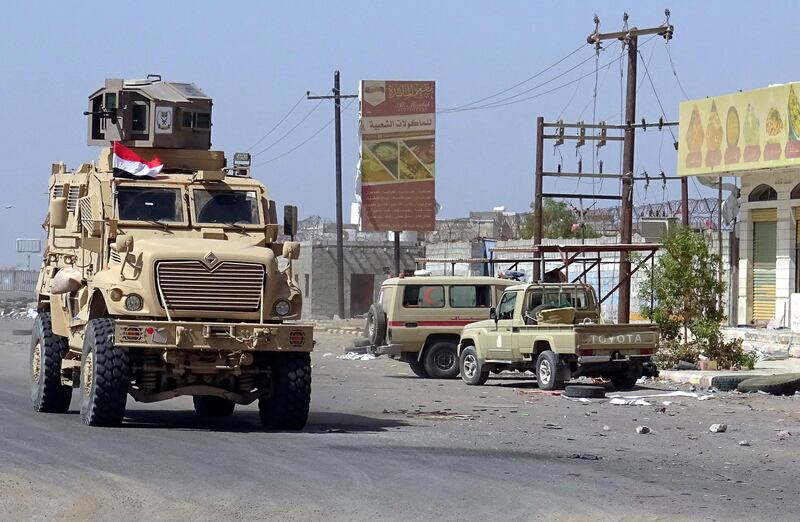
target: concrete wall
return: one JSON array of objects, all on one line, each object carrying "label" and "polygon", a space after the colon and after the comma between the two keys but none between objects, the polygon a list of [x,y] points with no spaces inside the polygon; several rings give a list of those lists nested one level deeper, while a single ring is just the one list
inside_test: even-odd
[{"label": "concrete wall", "polygon": [[[336,250],[335,241],[301,243],[301,255],[296,264],[295,272],[304,296],[303,318],[330,318],[338,314],[338,300]],[[394,247],[392,242],[344,242],[344,283],[345,315],[350,318],[351,288],[351,274],[374,274],[373,298],[377,298],[382,283],[393,270],[394,262]],[[415,259],[422,256],[422,249],[413,244],[401,243],[401,269],[415,269]],[[306,277],[308,277],[308,292],[306,295]]]},{"label": "concrete wall", "polygon": [[[773,169],[760,171],[741,177],[741,207],[737,229],[740,257],[738,269],[738,324],[750,324],[753,314],[751,298],[753,285],[752,263],[753,235],[752,210],[764,208],[777,208],[776,267],[776,294],[775,319],[779,326],[789,326],[790,317],[789,308],[790,295],[795,290],[795,268],[797,261],[795,253],[796,244],[795,237],[796,224],[792,208],[800,205],[800,200],[791,200],[790,193],[800,180],[800,169]],[[761,184],[767,184],[777,191],[777,201],[748,202],[751,191]]]}]

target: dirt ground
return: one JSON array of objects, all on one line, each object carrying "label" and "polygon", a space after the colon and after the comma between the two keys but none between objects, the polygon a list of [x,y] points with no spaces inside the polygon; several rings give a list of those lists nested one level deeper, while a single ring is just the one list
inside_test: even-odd
[{"label": "dirt ground", "polygon": [[[102,429],[84,427],[75,408],[67,415],[36,414],[30,406],[28,379],[28,338],[11,335],[12,330],[30,328],[28,319],[0,320],[0,518],[10,520],[271,520],[406,520],[414,518],[450,520],[506,519],[534,520],[796,520],[800,505],[800,400],[762,395],[717,394],[706,400],[689,397],[648,398],[649,405],[613,405],[609,401],[582,403],[539,392],[533,377],[513,374],[494,376],[483,387],[468,387],[459,380],[425,380],[414,377],[406,364],[386,359],[361,361],[339,359],[351,335],[319,333],[313,360],[313,398],[309,425],[302,433],[266,433],[260,430],[256,406],[239,407],[230,419],[206,420],[195,418],[189,397],[153,404],[138,404],[129,398],[126,420],[122,428]],[[656,383],[623,395],[644,395],[676,389]],[[715,423],[728,424],[725,433],[711,433],[708,428]],[[650,427],[650,434],[636,434],[638,425]]]}]

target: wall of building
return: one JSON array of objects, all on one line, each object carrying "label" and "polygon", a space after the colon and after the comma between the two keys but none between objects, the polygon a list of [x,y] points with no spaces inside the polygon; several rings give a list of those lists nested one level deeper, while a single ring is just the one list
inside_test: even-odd
[{"label": "wall of building", "polygon": [[[335,240],[301,243],[301,254],[295,269],[299,285],[304,294],[303,318],[330,318],[338,314],[338,301],[336,247]],[[345,316],[352,317],[351,304],[351,293],[354,275],[371,275],[375,278],[370,291],[365,292],[373,299],[377,298],[381,284],[393,270],[394,262],[394,246],[392,242],[344,242],[344,282]],[[415,258],[422,257],[422,249],[414,244],[401,243],[401,269],[415,269]],[[306,294],[306,278],[308,278],[308,291]]]},{"label": "wall of building", "polygon": [[[753,275],[752,271],[753,253],[753,233],[752,210],[777,207],[776,268],[776,291],[775,320],[779,326],[789,326],[790,318],[789,307],[790,297],[795,288],[796,244],[795,238],[796,224],[792,207],[800,206],[800,200],[791,200],[791,192],[800,180],[800,169],[769,169],[752,173],[741,177],[741,206],[737,228],[737,235],[739,240],[738,291],[738,324],[745,325],[750,324],[753,316],[752,301]],[[748,202],[750,192],[761,184],[767,184],[777,191],[777,201]]]}]

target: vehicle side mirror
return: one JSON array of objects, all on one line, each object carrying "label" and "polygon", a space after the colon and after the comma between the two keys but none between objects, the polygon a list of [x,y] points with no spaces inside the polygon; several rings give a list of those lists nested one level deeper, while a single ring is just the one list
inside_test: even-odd
[{"label": "vehicle side mirror", "polygon": [[498,319],[497,316],[496,308],[492,307],[489,311],[489,317],[496,322],[497,322]]},{"label": "vehicle side mirror", "polygon": [[122,234],[118,235],[112,246],[114,250],[120,253],[127,253],[133,251],[134,240],[132,235]]},{"label": "vehicle side mirror", "polygon": [[282,252],[283,257],[289,260],[298,260],[300,253],[300,243],[291,241],[283,243],[283,247]]},{"label": "vehicle side mirror", "polygon": [[297,232],[297,228],[298,216],[297,207],[292,205],[284,205],[284,234],[293,238]]},{"label": "vehicle side mirror", "polygon": [[52,199],[49,206],[49,220],[52,227],[56,229],[64,229],[67,224],[67,199],[62,197]]}]

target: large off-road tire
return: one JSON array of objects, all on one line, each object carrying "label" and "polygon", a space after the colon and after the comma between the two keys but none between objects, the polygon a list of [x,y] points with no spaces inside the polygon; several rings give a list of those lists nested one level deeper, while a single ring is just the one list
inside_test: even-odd
[{"label": "large off-road tire", "polygon": [[410,368],[415,375],[421,378],[428,378],[430,377],[425,369],[424,364],[416,359],[411,359],[413,360],[409,360],[409,364]]},{"label": "large off-road tire", "polygon": [[566,385],[563,395],[567,397],[576,398],[594,398],[596,399],[605,398],[605,389],[603,386],[591,385]]},{"label": "large off-road tire", "polygon": [[216,396],[193,396],[193,403],[196,414],[202,417],[223,417],[230,416],[234,412],[235,406],[235,402]]},{"label": "large off-road tire", "polygon": [[459,373],[459,360],[457,354],[457,344],[447,341],[440,341],[432,344],[426,349],[423,358],[423,363],[425,371],[431,378],[444,379],[455,378]]},{"label": "large off-road tire", "polygon": [[52,332],[51,316],[50,312],[43,312],[37,316],[32,330],[30,352],[31,394],[34,410],[39,412],[58,413],[66,413],[69,409],[72,393],[72,387],[61,383],[61,361],[68,351],[67,339]]},{"label": "large off-road tire", "polygon": [[765,376],[754,377],[744,380],[738,384],[737,390],[741,392],[756,392],[760,391],[776,395],[791,395],[800,390],[800,374],[796,373],[788,373],[786,374],[780,374]]},{"label": "large off-road tire", "polygon": [[308,418],[311,395],[311,374],[310,355],[306,353],[279,353],[275,354],[272,368],[273,384],[273,393],[271,397],[264,397],[259,399],[259,412],[262,425],[266,430],[300,430],[304,428]]},{"label": "large off-road tire", "polygon": [[81,400],[81,417],[88,426],[117,426],[121,424],[124,416],[127,398],[127,394],[131,379],[130,361],[127,349],[114,345],[114,321],[108,318],[91,319],[86,326],[81,364],[80,394]]},{"label": "large off-road tire", "polygon": [[536,375],[539,388],[545,390],[559,390],[564,388],[564,381],[561,375],[561,363],[557,354],[550,350],[545,350],[538,356],[536,364]]},{"label": "large off-road tire", "polygon": [[459,361],[459,367],[462,380],[469,385],[481,385],[485,384],[489,376],[489,371],[483,369],[474,346],[469,346],[462,349]]},{"label": "large off-road tire", "polygon": [[365,329],[364,336],[369,339],[373,346],[379,346],[385,344],[387,332],[387,320],[386,315],[382,307],[379,303],[375,303],[370,306],[366,318],[367,323]]}]

